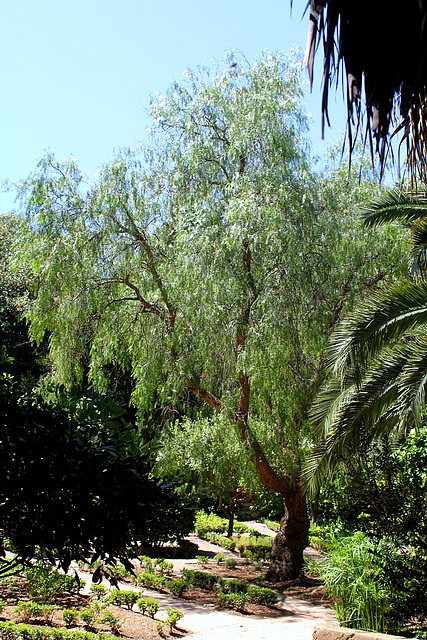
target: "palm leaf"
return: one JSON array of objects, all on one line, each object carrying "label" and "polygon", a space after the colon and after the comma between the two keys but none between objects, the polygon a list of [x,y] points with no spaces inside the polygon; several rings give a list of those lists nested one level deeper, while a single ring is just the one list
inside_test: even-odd
[{"label": "palm leaf", "polygon": [[374,199],[366,206],[361,211],[362,218],[365,224],[370,227],[396,222],[408,227],[411,227],[427,216],[427,199],[425,193],[412,194],[405,191],[398,187],[396,187]]}]

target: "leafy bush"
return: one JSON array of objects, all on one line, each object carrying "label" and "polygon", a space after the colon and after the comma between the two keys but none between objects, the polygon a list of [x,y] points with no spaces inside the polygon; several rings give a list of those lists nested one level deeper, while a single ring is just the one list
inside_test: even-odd
[{"label": "leafy bush", "polygon": [[250,585],[247,590],[247,595],[249,602],[258,604],[266,606],[271,606],[277,603],[277,596],[276,592],[269,588],[258,587]]},{"label": "leafy bush", "polygon": [[61,597],[67,593],[78,593],[80,585],[76,579],[72,576],[61,574],[50,566],[39,564],[26,569],[25,573],[28,583],[30,597],[40,603],[49,603],[59,597]]},{"label": "leafy bush", "polygon": [[231,569],[235,567],[237,564],[237,560],[234,558],[226,558],[225,562],[225,566],[227,569]]},{"label": "leafy bush", "polygon": [[279,532],[280,528],[280,523],[278,522],[267,519],[264,519],[263,521],[266,526],[273,531],[278,532]]},{"label": "leafy bush", "polygon": [[184,615],[184,614],[181,610],[169,607],[167,609],[167,613],[168,615],[165,621],[165,623],[169,625],[171,631],[175,628],[176,628],[178,622]]},{"label": "leafy bush", "polygon": [[[43,627],[34,627],[29,625],[13,623],[14,622],[0,622],[0,636],[1,640],[110,640],[112,637],[105,633],[97,634],[91,632],[87,632],[64,629]],[[118,640],[116,636],[113,640]]]},{"label": "leafy bush", "polygon": [[114,635],[118,635],[119,632],[122,625],[122,623],[112,612],[107,610],[103,614],[100,621],[104,624],[108,626],[110,630]]},{"label": "leafy bush", "polygon": [[155,614],[159,611],[160,605],[158,601],[152,598],[148,597],[142,597],[137,600],[137,605],[141,613],[145,614],[146,611],[150,617],[154,618]]},{"label": "leafy bush", "polygon": [[218,602],[221,606],[232,609],[236,611],[244,611],[247,600],[247,595],[243,593],[224,593],[220,592],[217,596]]},{"label": "leafy bush", "polygon": [[41,617],[41,605],[34,602],[28,601],[24,601],[18,603],[14,609],[12,614],[19,622],[28,623],[32,619]]},{"label": "leafy bush", "polygon": [[80,619],[85,625],[88,630],[94,630],[95,626],[99,619],[99,609],[92,606],[86,606],[80,610],[79,615]]},{"label": "leafy bush", "polygon": [[188,588],[188,584],[186,580],[182,579],[177,579],[175,580],[169,580],[166,585],[170,592],[179,597],[181,597],[183,594]]},{"label": "leafy bush", "polygon": [[76,624],[79,618],[79,614],[76,608],[66,608],[62,610],[62,617],[67,626],[71,626]]},{"label": "leafy bush", "polygon": [[167,579],[161,576],[156,575],[149,573],[139,574],[137,578],[137,584],[144,587],[155,590],[160,591],[166,586]]},{"label": "leafy bush", "polygon": [[246,593],[248,589],[248,584],[243,581],[235,579],[221,579],[220,583],[222,592],[225,593]]},{"label": "leafy bush", "polygon": [[182,577],[187,583],[203,589],[209,590],[213,590],[218,580],[216,575],[206,572],[196,571],[185,569],[184,568],[181,572]]},{"label": "leafy bush", "polygon": [[209,563],[209,557],[205,555],[197,555],[196,558],[198,564],[204,565]]},{"label": "leafy bush", "polygon": [[90,593],[94,596],[99,600],[104,598],[107,597],[108,591],[108,590],[104,585],[100,584],[92,584],[90,588]]},{"label": "leafy bush", "polygon": [[[196,513],[195,524],[195,529],[196,535],[203,538],[208,533],[212,533],[227,534],[229,521],[214,514],[207,514],[201,510]],[[233,524],[234,531],[241,534],[245,532],[254,535],[257,534],[245,524],[235,520]]]},{"label": "leafy bush", "polygon": [[120,606],[124,606],[131,610],[137,601],[139,597],[139,592],[130,590],[125,590],[113,589],[108,599],[110,603]]},{"label": "leafy bush", "polygon": [[218,553],[214,556],[213,560],[218,564],[219,564],[223,561],[225,557],[224,554],[220,553]]}]

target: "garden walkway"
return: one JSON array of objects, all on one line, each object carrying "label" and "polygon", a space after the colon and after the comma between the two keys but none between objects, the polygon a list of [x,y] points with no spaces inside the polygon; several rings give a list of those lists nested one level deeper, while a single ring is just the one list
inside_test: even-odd
[{"label": "garden walkway", "polygon": [[[278,605],[283,611],[283,616],[277,617],[263,617],[248,615],[217,609],[212,605],[205,606],[176,598],[160,593],[155,593],[143,590],[144,595],[149,595],[154,597],[160,602],[161,610],[156,617],[161,618],[166,616],[166,607],[172,607],[181,609],[185,615],[178,627],[188,632],[188,640],[311,640],[314,627],[318,625],[338,625],[334,611],[320,605],[315,605],[300,599],[282,594],[278,594]],[[227,557],[238,557],[234,553],[225,551],[217,546],[194,536],[190,536],[191,541],[196,542],[199,546],[200,554],[212,556],[221,552]],[[174,573],[179,573],[183,567],[196,568],[197,560],[172,560],[174,567]],[[276,535],[260,523],[247,522],[248,526],[259,529],[262,534]],[[124,583],[121,588],[128,589],[133,588]],[[86,591],[90,591],[90,584],[86,583]],[[312,550],[307,550],[310,556]]]}]

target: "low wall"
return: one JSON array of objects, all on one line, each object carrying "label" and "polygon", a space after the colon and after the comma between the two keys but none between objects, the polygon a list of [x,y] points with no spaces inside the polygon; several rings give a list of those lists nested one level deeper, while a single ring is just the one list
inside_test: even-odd
[{"label": "low wall", "polygon": [[313,630],[313,640],[408,640],[407,638],[403,639],[401,636],[397,636],[373,632],[369,632],[336,626],[316,626]]}]

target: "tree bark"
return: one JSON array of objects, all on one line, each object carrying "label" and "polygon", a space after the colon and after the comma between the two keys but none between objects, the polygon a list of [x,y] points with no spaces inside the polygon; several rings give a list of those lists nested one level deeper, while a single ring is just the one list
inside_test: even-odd
[{"label": "tree bark", "polygon": [[271,558],[271,562],[266,575],[267,580],[275,582],[296,579],[301,575],[303,564],[303,552],[308,543],[309,520],[307,515],[306,498],[305,494],[299,486],[295,486],[294,491],[284,495],[285,514],[280,523],[280,529],[273,542]]}]

